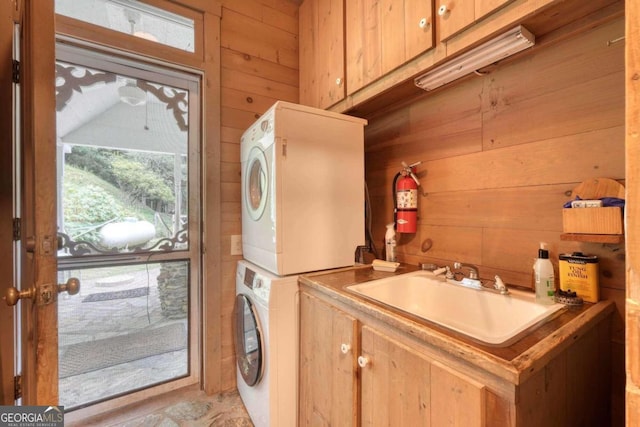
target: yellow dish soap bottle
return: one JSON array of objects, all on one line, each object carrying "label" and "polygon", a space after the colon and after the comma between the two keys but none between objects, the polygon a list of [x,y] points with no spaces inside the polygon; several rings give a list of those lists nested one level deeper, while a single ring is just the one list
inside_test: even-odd
[{"label": "yellow dish soap bottle", "polygon": [[533,265],[536,300],[537,303],[544,304],[553,304],[555,301],[555,280],[554,269],[549,257],[549,253],[546,247],[546,243],[540,243],[540,248],[538,252],[538,257]]}]

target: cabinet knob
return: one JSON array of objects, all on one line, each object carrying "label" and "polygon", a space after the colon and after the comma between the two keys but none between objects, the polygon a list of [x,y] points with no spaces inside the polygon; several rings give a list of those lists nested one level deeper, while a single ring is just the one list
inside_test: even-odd
[{"label": "cabinet knob", "polygon": [[337,79],[336,77],[336,85],[340,87],[340,85],[341,87],[343,82],[342,78],[338,77]]},{"label": "cabinet knob", "polygon": [[424,29],[428,28],[430,25],[430,24],[427,19],[428,18],[422,18],[419,22],[419,28]]},{"label": "cabinet knob", "polygon": [[443,16],[449,12],[448,6],[444,4],[440,6],[438,10],[438,15],[442,17]]},{"label": "cabinet knob", "polygon": [[365,368],[370,362],[370,360],[368,357],[364,356],[359,356],[357,360],[358,364],[361,368]]},{"label": "cabinet knob", "polygon": [[341,353],[346,354],[350,352],[351,348],[350,344],[342,343],[340,347],[340,349]]}]

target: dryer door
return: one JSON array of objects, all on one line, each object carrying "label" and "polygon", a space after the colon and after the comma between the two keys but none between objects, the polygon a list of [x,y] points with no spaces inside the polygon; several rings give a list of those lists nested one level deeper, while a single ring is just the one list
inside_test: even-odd
[{"label": "dryer door", "polygon": [[247,296],[243,294],[236,295],[235,310],[235,332],[234,337],[236,352],[237,365],[240,373],[247,385],[252,386],[256,385],[260,380],[262,376],[264,368],[264,348],[263,335],[257,312],[254,305]]},{"label": "dryer door", "polygon": [[244,205],[251,219],[255,221],[259,220],[264,213],[268,199],[269,183],[268,165],[265,154],[260,147],[254,146],[250,152],[246,163],[246,167],[244,175]]}]

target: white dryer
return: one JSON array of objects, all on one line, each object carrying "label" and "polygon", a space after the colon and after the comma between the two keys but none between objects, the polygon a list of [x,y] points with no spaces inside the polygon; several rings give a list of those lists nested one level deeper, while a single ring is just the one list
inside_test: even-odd
[{"label": "white dryer", "polygon": [[253,422],[256,427],[276,426],[281,427],[295,427],[297,423],[298,343],[298,306],[297,302],[298,276],[278,277],[246,261],[239,261],[237,265],[236,282],[236,299],[234,315],[234,338],[237,366],[237,389]]},{"label": "white dryer", "polygon": [[364,119],[280,101],[275,104],[243,134],[241,141],[242,211],[242,236],[244,258],[278,275],[287,275],[353,265],[356,247],[364,243]]}]

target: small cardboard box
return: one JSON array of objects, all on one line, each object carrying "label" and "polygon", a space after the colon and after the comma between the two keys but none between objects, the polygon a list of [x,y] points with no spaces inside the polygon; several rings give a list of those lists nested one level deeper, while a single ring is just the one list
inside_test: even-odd
[{"label": "small cardboard box", "polygon": [[594,207],[590,208],[563,208],[563,233],[569,233],[592,234],[624,234],[622,208],[618,207]]}]

